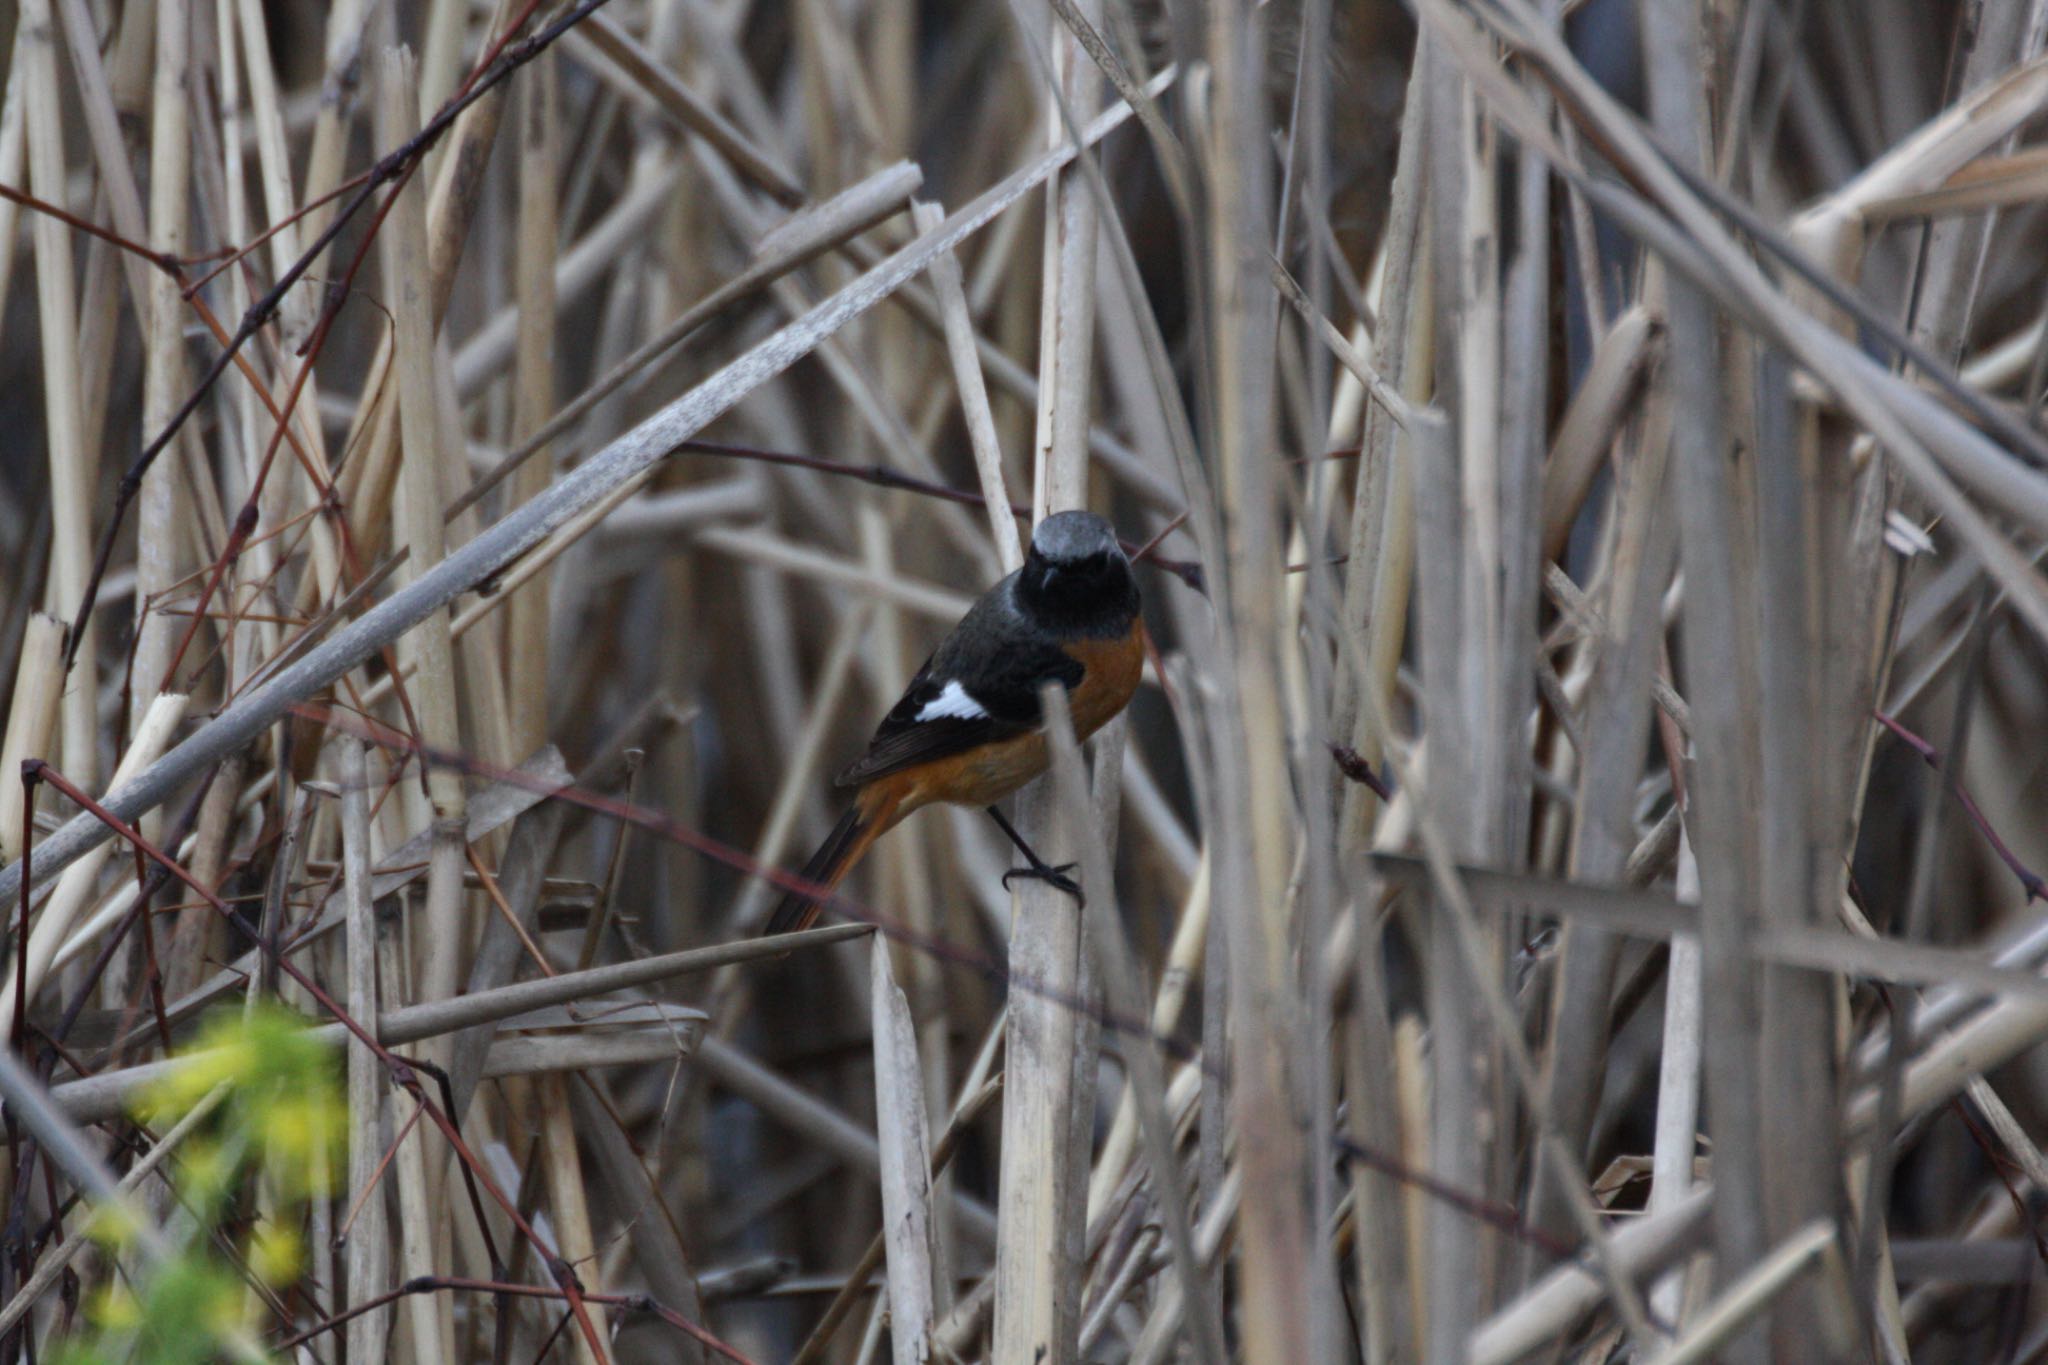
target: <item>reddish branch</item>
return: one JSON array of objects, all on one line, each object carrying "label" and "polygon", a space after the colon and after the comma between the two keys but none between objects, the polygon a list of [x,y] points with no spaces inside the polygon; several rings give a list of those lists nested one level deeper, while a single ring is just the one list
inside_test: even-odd
[{"label": "reddish branch", "polygon": [[1873,710],[1873,715],[1877,721],[1922,757],[1925,762],[1936,770],[1995,853],[2019,881],[2027,900],[2048,899],[2048,884],[2015,854],[1995,830],[1957,774],[1950,770],[1938,748],[1882,711]]},{"label": "reddish branch", "polygon": [[1375,774],[1367,761],[1355,748],[1332,741],[1325,741],[1341,774],[1348,780],[1366,786],[1383,801],[1389,801],[1393,799],[1391,790],[1380,776]]}]

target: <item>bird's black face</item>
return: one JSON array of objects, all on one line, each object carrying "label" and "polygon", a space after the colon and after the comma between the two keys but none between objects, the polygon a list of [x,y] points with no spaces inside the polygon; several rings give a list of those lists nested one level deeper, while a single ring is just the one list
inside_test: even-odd
[{"label": "bird's black face", "polygon": [[1017,590],[1023,606],[1045,623],[1080,635],[1117,636],[1127,631],[1139,608],[1139,595],[1130,565],[1107,522],[1086,513],[1064,513],[1046,520],[1035,534],[1018,579]]}]

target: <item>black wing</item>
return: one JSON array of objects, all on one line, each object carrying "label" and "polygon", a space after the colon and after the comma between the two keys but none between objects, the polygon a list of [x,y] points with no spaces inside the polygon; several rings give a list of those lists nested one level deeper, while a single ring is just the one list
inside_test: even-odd
[{"label": "black wing", "polygon": [[[1080,662],[1054,644],[984,637],[977,641],[975,632],[961,631],[947,641],[918,672],[900,700],[882,721],[864,754],[837,777],[838,786],[856,786],[876,778],[1030,732],[1043,724],[1038,689],[1055,680],[1070,689],[1079,683],[1084,671]],[[941,714],[925,715],[938,702]]]}]

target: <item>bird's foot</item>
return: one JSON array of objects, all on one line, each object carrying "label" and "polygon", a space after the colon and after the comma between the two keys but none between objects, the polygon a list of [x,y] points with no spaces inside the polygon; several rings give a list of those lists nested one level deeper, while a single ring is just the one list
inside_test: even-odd
[{"label": "bird's foot", "polygon": [[1079,909],[1085,907],[1085,897],[1078,883],[1068,875],[1078,865],[1071,863],[1054,866],[1037,861],[1027,866],[1009,869],[1003,875],[1003,884],[1007,890],[1013,879],[1020,878],[1041,881],[1072,898]]}]

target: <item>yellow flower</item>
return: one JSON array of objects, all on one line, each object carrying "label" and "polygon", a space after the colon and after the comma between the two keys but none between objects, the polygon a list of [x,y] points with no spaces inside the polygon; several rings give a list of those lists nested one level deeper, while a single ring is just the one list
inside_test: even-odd
[{"label": "yellow flower", "polygon": [[237,1163],[222,1144],[210,1138],[196,1137],[187,1140],[178,1162],[188,1193],[197,1203],[208,1204],[225,1192],[235,1177]]},{"label": "yellow flower", "polygon": [[139,1327],[144,1319],[139,1300],[122,1284],[117,1282],[108,1284],[95,1292],[89,1311],[92,1319],[104,1329],[111,1332],[125,1332]]},{"label": "yellow flower", "polygon": [[272,1103],[258,1117],[265,1154],[274,1175],[282,1185],[296,1193],[324,1193],[333,1173],[322,1165],[321,1157],[326,1156],[330,1167],[346,1146],[346,1116],[330,1092],[318,1089]]},{"label": "yellow flower", "polygon": [[232,1082],[247,1074],[252,1065],[252,1050],[245,1039],[214,1046],[203,1046],[183,1055],[164,1074],[145,1090],[137,1106],[139,1117],[146,1122],[169,1120],[183,1115],[222,1082]]},{"label": "yellow flower", "polygon": [[137,1222],[134,1212],[123,1202],[108,1202],[95,1205],[85,1226],[85,1234],[103,1246],[117,1251],[127,1247],[137,1231]]},{"label": "yellow flower", "polygon": [[305,1260],[303,1242],[295,1230],[267,1221],[259,1225],[252,1236],[248,1251],[248,1260],[251,1270],[266,1284],[274,1288],[280,1288],[293,1282],[303,1273]]}]

